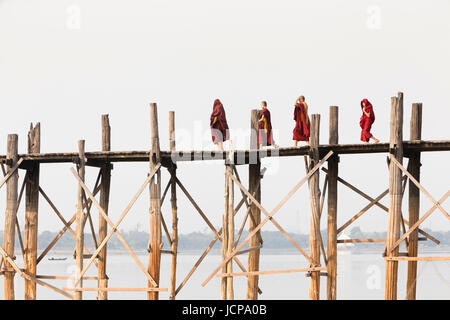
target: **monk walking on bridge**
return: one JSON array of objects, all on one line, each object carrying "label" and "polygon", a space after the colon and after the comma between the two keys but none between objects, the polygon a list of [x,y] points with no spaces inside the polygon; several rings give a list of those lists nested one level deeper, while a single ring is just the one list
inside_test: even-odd
[{"label": "monk walking on bridge", "polygon": [[264,146],[270,146],[273,144],[275,148],[276,147],[277,147],[273,142],[272,133],[272,128],[270,112],[267,108],[267,104],[266,100],[261,102],[261,107],[262,109],[260,113],[260,116],[258,128],[257,142],[261,149]]},{"label": "monk walking on bridge", "polygon": [[297,147],[298,141],[306,141],[306,144],[309,144],[310,130],[310,122],[308,114],[308,106],[305,101],[305,96],[301,96],[295,101],[294,114],[294,119],[296,123],[295,127],[293,131],[293,140],[295,141],[294,146]]},{"label": "monk walking on bridge", "polygon": [[227,122],[224,108],[222,104],[219,99],[215,99],[213,107],[213,111],[210,118],[210,123],[212,138],[213,143],[218,145],[219,150],[223,152],[223,142],[229,139],[229,128]]},{"label": "monk walking on bridge", "polygon": [[375,119],[375,117],[372,105],[367,99],[363,99],[361,102],[361,106],[363,113],[360,119],[360,127],[362,128],[361,137],[361,141],[365,142],[369,142],[370,138],[372,138],[376,144],[380,141],[374,137],[370,132],[372,124],[374,123]]}]

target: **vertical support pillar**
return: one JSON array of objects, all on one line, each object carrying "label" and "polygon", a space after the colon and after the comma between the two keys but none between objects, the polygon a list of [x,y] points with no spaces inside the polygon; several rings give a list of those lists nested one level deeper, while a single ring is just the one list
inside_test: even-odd
[{"label": "vertical support pillar", "polygon": [[[409,225],[412,226],[418,221],[420,208],[420,189],[411,181],[409,181]],[[410,140],[421,140],[422,122],[422,103],[414,103],[412,106],[412,111],[410,125]],[[408,261],[406,300],[416,300],[417,261]],[[421,152],[415,152],[410,155],[408,169],[411,174],[416,180],[420,182]],[[408,252],[408,257],[416,257],[418,253],[418,231],[417,229],[411,233],[409,237]]]},{"label": "vertical support pillar", "polygon": [[[169,170],[171,177],[171,199],[172,221],[172,243],[171,247],[172,255],[171,267],[170,290],[170,300],[175,300],[176,282],[177,253],[178,243],[178,221],[177,208],[176,177],[176,164],[174,161],[174,157],[172,157],[172,163]],[[175,129],[175,112],[170,110],[169,115],[169,133],[170,151],[173,152],[176,150]]]},{"label": "vertical support pillar", "polygon": [[[84,233],[84,228],[86,220],[85,215],[83,209],[83,191],[81,184],[78,184],[77,201],[76,232],[76,278],[80,277],[83,267],[83,263]],[[79,157],[78,170],[78,174],[83,182],[85,179],[85,140],[79,140],[78,143]],[[74,298],[76,300],[82,300],[82,291],[75,291]],[[83,288],[83,282],[81,278],[76,287],[77,288]]]},{"label": "vertical support pillar", "polygon": [[[328,223],[327,228],[328,232],[327,251],[328,260],[327,269],[327,300],[336,300],[337,284],[337,204],[338,200],[337,193],[337,184],[338,170],[339,156],[335,153],[328,161]],[[338,106],[330,106],[329,145],[338,145]]]},{"label": "vertical support pillar", "polygon": [[[18,170],[16,170],[7,181],[6,187],[7,189],[4,232],[3,236],[4,238],[4,249],[9,257],[15,259],[14,251],[15,241],[15,229],[16,213],[18,189]],[[5,260],[4,263],[5,268],[4,277],[4,296],[5,300],[15,300],[14,281],[15,272],[9,262]],[[7,168],[8,172],[17,163],[18,159],[18,134],[9,134],[7,140],[7,153],[6,158],[8,163]]]},{"label": "vertical support pillar", "polygon": [[[225,179],[224,202],[224,210],[222,222],[223,227],[222,228],[222,250],[221,248],[222,261],[226,258],[228,250],[228,221],[227,217],[228,207],[229,187],[228,189],[229,180],[227,176],[228,172],[227,170],[228,166],[225,166]],[[227,300],[227,277],[221,277],[221,300]],[[227,273],[227,263],[222,268],[222,273]]]},{"label": "vertical support pillar", "polygon": [[[310,233],[309,237],[310,245],[310,255],[314,264],[310,267],[320,266],[320,200],[319,177],[319,169],[310,178],[308,182],[310,194],[311,216],[310,217]],[[310,150],[310,171],[320,160],[318,149],[319,143],[320,114],[313,114],[311,118]],[[311,274],[311,280],[309,294],[309,298],[312,300],[320,300],[320,272],[314,270]]]},{"label": "vertical support pillar", "polygon": [[[150,213],[150,249],[148,271],[159,287],[161,251],[162,240],[161,237],[161,208],[160,204],[161,194],[161,171],[160,168],[150,181]],[[150,114],[151,136],[150,168],[151,172],[160,162],[160,146],[158,128],[157,103],[150,103]],[[155,292],[148,292],[147,296],[148,300],[159,300],[159,294],[156,290]],[[154,287],[149,280],[148,285],[149,288]]]},{"label": "vertical support pillar", "polygon": [[[223,221],[223,227],[222,256],[225,257],[230,255],[234,249],[234,183],[231,177],[233,173],[232,165],[226,163],[225,174],[225,209]],[[229,276],[230,277],[224,277],[225,283],[222,280],[222,299],[233,300],[234,298],[233,277]],[[229,262],[224,265],[224,273],[232,273],[232,258]],[[231,161],[230,159],[225,161]]]},{"label": "vertical support pillar", "polygon": [[[100,205],[106,214],[108,214],[110,189],[111,173],[111,164],[108,162],[103,164],[101,171],[100,200]],[[98,254],[98,288],[108,288],[108,279],[106,271],[107,255],[107,243]],[[109,115],[102,115],[102,151],[111,151],[111,130],[109,122]],[[107,222],[102,215],[99,215],[98,243],[102,243],[107,235]],[[99,300],[107,300],[108,296],[106,291],[98,291],[97,298]]]},{"label": "vertical support pillar", "polygon": [[[391,248],[395,242],[400,238],[400,224],[402,204],[402,172],[391,160],[389,167],[389,218],[386,244],[386,248]],[[391,104],[390,133],[390,152],[401,164],[403,160],[403,135],[402,131],[403,123],[403,94],[400,92],[397,97],[391,97]],[[386,260],[385,300],[397,300],[398,261],[394,261]],[[387,255],[390,257],[398,256],[399,248],[397,247],[393,252],[388,251]]]},{"label": "vertical support pillar", "polygon": [[[261,164],[258,155],[249,156],[249,191],[252,195],[256,190],[255,198],[259,203],[261,200],[261,188],[259,188],[261,177]],[[250,150],[257,150],[259,147],[257,142],[259,111],[255,109],[251,111],[251,123],[250,146]],[[258,300],[258,287],[259,277],[257,276],[248,276],[247,285],[247,300]],[[261,220],[261,213],[259,208],[252,203],[249,214],[254,218],[249,220],[249,232],[252,232],[259,224]],[[260,250],[250,251],[248,255],[248,272],[259,271]],[[261,245],[260,240],[260,232],[259,232],[249,239],[249,248]]]},{"label": "vertical support pillar", "polygon": [[[34,277],[36,276],[37,254],[38,222],[39,178],[40,164],[34,161],[27,169],[26,179],[25,220],[25,231],[24,247],[25,245],[24,265],[25,273]],[[35,127],[31,123],[28,135],[28,153],[40,153],[40,123],[37,123]],[[24,283],[25,285],[25,300],[36,300],[36,282],[25,279]]]}]

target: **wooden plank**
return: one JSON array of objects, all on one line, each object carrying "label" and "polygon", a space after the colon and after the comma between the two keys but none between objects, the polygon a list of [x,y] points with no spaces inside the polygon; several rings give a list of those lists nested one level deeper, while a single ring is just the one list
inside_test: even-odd
[{"label": "wooden plank", "polygon": [[[61,276],[43,275],[35,275],[36,279],[41,279],[58,280],[74,280],[77,278],[75,277],[65,276]],[[83,280],[98,280],[98,277],[83,277]]]},{"label": "wooden plank", "polygon": [[[334,154],[328,161],[328,173],[327,175],[328,187],[327,208],[328,206],[327,225],[327,275],[327,300],[336,300],[337,294],[337,225],[337,215],[338,195],[337,180],[338,176],[339,160],[338,156]],[[338,129],[338,114],[339,110],[337,106],[330,106],[329,111],[329,144],[338,144],[339,140]]]},{"label": "wooden plank", "polygon": [[[180,284],[175,292],[175,295],[177,295],[187,282],[209,252],[212,248],[217,240],[219,240],[219,236],[215,236],[215,238],[213,239],[205,250],[188,273]],[[244,202],[243,200],[242,200],[235,209],[234,214],[235,215],[238,213],[239,209]],[[235,260],[243,272],[246,272],[245,268],[239,263],[238,263],[236,258]],[[222,228],[218,231],[219,235],[221,235],[222,234],[223,228]],[[258,288],[258,293],[262,295],[262,292],[260,288]]]},{"label": "wooden plank", "polygon": [[391,161],[393,161],[396,166],[407,175],[410,180],[411,181],[424,193],[437,208],[438,209],[442,212],[445,217],[450,220],[450,216],[442,207],[429,193],[406,169],[402,166],[400,162],[398,162],[395,158],[391,157]]},{"label": "wooden plank", "polygon": [[[18,136],[15,134],[9,134],[7,140],[7,157],[10,161],[11,165],[7,165],[8,174],[3,179],[6,183],[6,206],[3,238],[5,253],[12,258],[14,256],[15,238],[15,230],[16,214],[18,190],[18,173],[16,169],[18,161]],[[14,281],[14,271],[4,271],[4,300],[15,300]],[[12,267],[11,263],[9,261],[5,261],[5,268],[8,269]]]},{"label": "wooden plank", "polygon": [[392,261],[450,261],[450,257],[449,256],[447,257],[384,257],[385,260]]},{"label": "wooden plank", "polygon": [[[82,271],[80,276],[84,275],[90,265],[97,256],[99,252],[115,232],[121,242],[132,257],[146,276],[149,281],[154,281],[153,279],[131,249],[125,240],[117,229],[118,226],[125,217],[150,181],[160,167],[160,163],[149,175],[143,184],[130,202],[122,213],[115,225],[112,222],[109,218],[104,212],[101,206],[96,200],[93,195],[82,181],[73,168],[71,168],[71,171],[74,176],[82,186],[84,190],[99,211],[107,221],[110,226],[112,227],[108,234],[88,261],[86,265]],[[76,287],[77,282],[75,282],[74,287]],[[156,286],[156,281],[154,285]]]},{"label": "wooden plank", "polygon": [[[330,151],[304,178],[291,190],[271,212],[266,217],[248,236],[240,245],[236,247],[232,254],[223,261],[208,277],[202,284],[202,286],[205,286],[223,266],[223,265],[231,259],[235,253],[239,251],[249,240],[253,236],[263,227],[265,223],[270,220],[273,222],[273,216],[292,196],[308,179],[316,170],[318,170],[333,153],[334,152]],[[268,213],[251,194],[233,177],[235,182],[249,197],[255,205],[257,205],[260,210],[266,214]],[[310,261],[312,260],[303,252],[304,256]]]},{"label": "wooden plank", "polygon": [[269,270],[263,271],[243,272],[235,273],[221,274],[217,274],[216,277],[225,277],[244,276],[257,275],[276,274],[280,274],[297,273],[302,272],[321,271],[326,271],[327,267],[310,267],[306,268],[293,269],[281,270]]},{"label": "wooden plank", "polygon": [[169,290],[166,288],[63,288],[63,290],[68,291],[73,291],[77,292],[79,291],[86,292],[86,291],[90,292],[94,291],[111,292],[164,292]]},{"label": "wooden plank", "polygon": [[[420,189],[410,180],[409,185],[408,204],[409,222],[413,225],[419,220],[420,206]],[[412,105],[410,125],[410,140],[421,141],[422,123],[422,103],[413,103]],[[416,300],[417,269],[417,261],[409,261],[407,268],[406,299],[409,300]],[[408,170],[415,179],[420,183],[420,176],[421,156],[420,152],[413,152],[410,156],[408,164]],[[418,254],[418,231],[416,228],[407,239],[409,239],[409,243],[407,247],[409,257],[416,257]]]},{"label": "wooden plank", "polygon": [[[83,210],[83,189],[80,182],[78,184],[77,192],[76,223],[76,244],[75,249],[76,271],[76,275],[77,279],[80,279],[74,287],[82,288],[83,284],[82,276],[80,275],[83,268],[83,259],[84,237],[85,218],[85,214]],[[86,160],[85,155],[85,140],[79,140],[78,143],[79,155],[78,172],[81,182],[84,182],[85,176],[85,164]],[[77,291],[74,295],[74,300],[82,300],[82,291]]]},{"label": "wooden plank", "polygon": [[[375,199],[369,196],[365,193],[340,177],[336,179],[345,186],[352,190],[363,197],[364,198],[371,202],[375,200]],[[418,232],[426,237],[430,240],[437,244],[440,244],[440,241],[431,235],[424,231],[420,229],[419,228]],[[385,213],[389,214],[389,209],[385,206],[377,202],[376,201],[375,205],[382,209]],[[410,225],[409,221],[404,219],[404,223],[409,226],[411,226]],[[328,170],[324,168],[321,169],[328,174]]]},{"label": "wooden plank", "polygon": [[[44,282],[34,277],[23,272],[15,263],[3,248],[0,245],[0,253],[1,253],[4,260],[8,261],[9,265],[23,278],[27,280],[36,282],[38,284],[47,288],[63,295],[73,300],[73,296],[54,286]],[[4,274],[6,274],[5,271]]]},{"label": "wooden plank", "polygon": [[[19,158],[10,169],[9,165],[8,167],[7,174],[4,176],[0,183],[0,188],[8,181],[11,176],[15,174],[20,165],[23,161],[23,158]],[[10,158],[7,158],[7,160],[10,160]],[[9,155],[6,156],[9,157]]]},{"label": "wooden plank", "polygon": [[[39,187],[39,191],[44,198],[48,203],[55,213],[60,219],[64,223],[64,227],[55,237],[39,256],[37,259],[37,264],[41,263],[40,262],[53,247],[57,242],[63,235],[67,230],[68,230],[76,240],[76,235],[75,231],[70,227],[76,219],[76,212],[72,217],[68,223],[64,218],[60,212],[40,186]],[[91,206],[92,202],[89,200],[89,204],[83,203],[83,207],[86,208]],[[98,180],[95,187],[94,196],[98,193],[99,189],[97,187]],[[84,245],[84,252],[90,255],[90,252]],[[94,262],[97,267],[97,262],[94,260]]]},{"label": "wooden plank", "polygon": [[261,245],[259,245],[255,247],[251,247],[247,249],[243,250],[237,252],[236,255],[240,255],[252,252],[252,251],[259,250],[264,246]]},{"label": "wooden plank", "polygon": [[191,196],[184,186],[177,177],[175,179],[177,184],[183,192],[194,207],[206,223],[215,235],[219,237],[217,238],[221,238],[214,226],[212,224],[207,217],[200,208]]},{"label": "wooden plank", "polygon": [[[332,151],[336,154],[362,154],[385,153],[389,152],[389,143],[367,144],[356,143],[356,144],[324,145],[319,146],[319,154],[324,155]],[[148,162],[150,152],[147,150],[142,151],[138,150],[131,151],[91,152],[86,153],[87,159],[99,162]],[[420,141],[403,141],[404,149],[405,154],[418,151],[425,152],[450,151],[450,140],[424,140]],[[229,158],[229,152],[222,152],[215,150],[195,150],[181,151],[177,151],[177,161],[198,161],[223,160]],[[54,153],[45,153],[29,155],[20,153],[19,158],[23,157],[24,164],[34,161],[42,163],[72,163],[73,159],[77,157],[77,152],[58,152]],[[276,152],[272,152],[268,150],[259,154],[260,158],[269,157],[280,157],[303,156],[308,155],[309,147],[286,147],[278,148]],[[248,162],[249,156],[257,150],[235,150],[235,158],[245,159],[246,164]],[[161,151],[161,160],[168,161],[173,158],[171,151]],[[6,155],[0,155],[0,162],[6,162]]]},{"label": "wooden plank", "polygon": [[[429,210],[413,225],[409,228],[409,230],[405,233],[390,247],[388,251],[389,252],[393,250],[398,247],[399,244],[415,230],[419,227],[421,223],[425,220],[434,212],[437,207],[436,205],[432,205],[434,206]],[[438,199],[438,203],[442,204],[450,195],[450,189],[439,201]]]},{"label": "wooden plank", "polygon": [[[400,238],[400,221],[402,209],[402,173],[396,165],[394,161],[403,161],[403,134],[402,130],[403,124],[403,94],[399,93],[398,97],[391,97],[391,104],[390,129],[390,137],[391,161],[389,165],[389,212],[387,236],[386,247],[389,248]],[[385,300],[397,300],[398,263],[396,261],[386,260]],[[388,257],[394,257],[398,256],[398,249],[388,252]]]},{"label": "wooden plank", "polygon": [[372,201],[366,206],[351,218],[342,225],[342,226],[337,229],[337,234],[339,234],[343,231],[356,220],[364,214],[371,208],[388,194],[389,194],[389,189],[386,189],[385,191],[380,194],[377,198]]},{"label": "wooden plank", "polygon": [[[320,198],[319,175],[319,171],[316,171],[308,180],[310,199],[310,205],[311,209],[310,216],[310,230],[309,234],[310,254],[311,260],[310,267],[320,267],[320,237],[321,239],[320,230]],[[311,114],[311,124],[309,144],[311,149],[310,148],[309,163],[310,167],[314,167],[319,161],[319,152],[318,148],[319,144],[320,118],[320,114]],[[316,272],[311,273],[311,279],[309,291],[309,300],[320,300],[320,275]]]}]

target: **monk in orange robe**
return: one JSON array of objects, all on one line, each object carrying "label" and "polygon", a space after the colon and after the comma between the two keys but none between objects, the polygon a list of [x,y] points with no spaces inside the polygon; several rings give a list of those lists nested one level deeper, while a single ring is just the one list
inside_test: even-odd
[{"label": "monk in orange robe", "polygon": [[360,119],[360,126],[362,130],[361,133],[361,141],[366,142],[370,142],[368,141],[372,138],[376,144],[380,141],[372,135],[370,131],[371,127],[375,120],[375,117],[372,104],[366,99],[361,100],[361,106],[363,113]]},{"label": "monk in orange robe", "polygon": [[301,96],[295,101],[294,114],[294,120],[296,123],[294,128],[293,133],[294,146],[297,147],[298,141],[306,141],[306,144],[309,144],[310,130],[310,122],[308,114],[308,106],[305,101],[305,96]]},{"label": "monk in orange robe", "polygon": [[260,113],[260,117],[259,121],[258,130],[257,142],[261,149],[264,146],[271,146],[273,141],[272,136],[272,128],[270,112],[267,108],[267,104],[266,100],[261,102],[261,107],[262,109]]},{"label": "monk in orange robe", "polygon": [[212,138],[213,143],[218,145],[219,150],[223,151],[223,142],[229,139],[229,128],[227,122],[224,108],[222,104],[219,99],[215,99],[213,107],[213,111],[210,117],[210,123]]}]

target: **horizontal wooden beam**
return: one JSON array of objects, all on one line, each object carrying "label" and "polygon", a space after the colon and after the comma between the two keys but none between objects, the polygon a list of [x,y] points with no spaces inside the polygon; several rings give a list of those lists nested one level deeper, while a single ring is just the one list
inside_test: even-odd
[{"label": "horizontal wooden beam", "polygon": [[68,291],[96,291],[106,291],[111,292],[109,291],[122,292],[145,292],[156,291],[160,292],[167,291],[169,290],[166,288],[63,288],[63,290]]},{"label": "horizontal wooden beam", "polygon": [[217,274],[216,277],[224,277],[243,276],[263,275],[272,274],[278,274],[297,273],[301,272],[322,271],[326,271],[328,267],[313,267],[311,268],[290,269],[284,270],[277,270],[259,271],[245,272],[231,273]]},{"label": "horizontal wooden beam", "polygon": [[[229,159],[229,151],[205,150],[191,151],[161,151],[161,156],[163,167],[173,162],[188,161],[217,160]],[[89,162],[99,165],[103,162],[109,163],[114,162],[148,162],[150,151],[101,151],[97,152],[86,152],[85,156]],[[297,148],[291,147],[286,147],[274,149],[252,150],[234,150],[234,164],[248,163],[250,153],[254,154],[258,154],[259,158],[272,157],[283,157],[308,155],[310,150],[309,145]],[[336,154],[360,154],[383,153],[389,153],[389,143],[380,143],[376,144],[354,144],[320,145],[318,148],[322,157],[330,151],[332,151]],[[63,162],[70,163],[76,162],[78,158],[78,152],[69,152],[65,153],[54,153],[22,154],[18,156],[23,158],[23,167],[27,162],[54,163],[59,163]],[[435,141],[403,141],[403,148],[406,155],[412,152],[421,152],[450,151],[450,140],[439,140]],[[6,155],[0,155],[0,163],[6,163]]]},{"label": "horizontal wooden beam", "polygon": [[450,261],[450,256],[446,256],[448,257],[384,257],[385,260],[396,261]]},{"label": "horizontal wooden beam", "polygon": [[[341,239],[337,240],[337,243],[369,243],[382,242],[386,242],[386,239],[382,238],[376,238],[374,239]],[[425,241],[428,239],[424,237],[420,237],[419,239],[418,237],[418,241]]]},{"label": "horizontal wooden beam", "polygon": [[259,245],[257,246],[243,250],[237,252],[236,255],[239,255],[247,253],[253,251],[261,249],[263,246],[261,245]]}]

